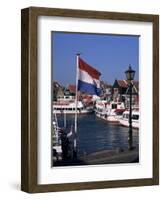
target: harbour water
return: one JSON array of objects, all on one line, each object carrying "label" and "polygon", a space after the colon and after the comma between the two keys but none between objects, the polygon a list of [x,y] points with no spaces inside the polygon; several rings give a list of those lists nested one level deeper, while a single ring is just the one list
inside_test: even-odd
[{"label": "harbour water", "polygon": [[[117,124],[112,124],[99,118],[94,115],[96,114],[85,114],[81,115],[78,115],[78,120],[77,139],[78,155],[81,155],[80,156],[104,150],[112,150],[121,149],[126,150],[128,147],[128,128]],[[137,148],[138,150],[139,142],[139,130],[135,129],[133,129],[133,146]],[[66,126],[69,130],[71,126],[73,123],[74,125],[74,115],[67,115],[66,118]],[[63,127],[64,125],[64,117],[63,115],[57,115],[59,127]]]}]

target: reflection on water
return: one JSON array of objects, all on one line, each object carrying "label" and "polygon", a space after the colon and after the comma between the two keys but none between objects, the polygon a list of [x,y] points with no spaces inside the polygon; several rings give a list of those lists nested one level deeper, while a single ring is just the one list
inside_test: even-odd
[{"label": "reflection on water", "polygon": [[[128,147],[128,128],[120,125],[110,124],[109,122],[102,120],[98,118],[93,114],[89,114],[87,115],[79,115],[78,118],[77,142],[78,149],[78,153],[79,155],[86,154],[102,150],[111,149],[109,150],[120,148],[127,149]],[[137,130],[133,129],[133,145],[138,148],[139,140],[139,130]],[[70,129],[71,125],[74,124],[74,115],[68,115],[66,116],[67,120],[67,128]],[[64,126],[63,118],[65,118],[61,115],[57,115],[59,126],[62,127]]]}]

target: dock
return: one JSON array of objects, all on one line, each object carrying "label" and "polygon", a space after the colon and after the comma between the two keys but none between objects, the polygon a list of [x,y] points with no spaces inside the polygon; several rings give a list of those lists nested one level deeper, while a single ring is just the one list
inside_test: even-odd
[{"label": "dock", "polygon": [[60,161],[54,163],[54,166],[66,166],[83,165],[92,165],[107,164],[111,164],[130,163],[134,163],[139,162],[139,153],[138,149],[130,150],[132,151],[126,150],[119,149],[115,150],[104,150],[81,156],[79,156],[76,160],[72,160]]},{"label": "dock", "polygon": [[93,153],[80,158],[82,160],[89,165],[98,164],[109,164],[124,163],[128,163],[139,162],[139,153],[137,149],[131,151],[127,150],[122,151],[124,150],[116,149],[118,150],[105,150]]}]

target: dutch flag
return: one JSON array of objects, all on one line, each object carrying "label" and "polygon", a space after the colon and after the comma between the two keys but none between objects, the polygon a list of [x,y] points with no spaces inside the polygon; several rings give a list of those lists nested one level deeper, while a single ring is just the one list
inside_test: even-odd
[{"label": "dutch flag", "polygon": [[79,57],[79,61],[78,78],[78,90],[89,94],[94,95],[100,96],[101,91],[100,86],[100,82],[99,78],[101,74],[101,73],[94,68],[92,67],[80,58]]}]

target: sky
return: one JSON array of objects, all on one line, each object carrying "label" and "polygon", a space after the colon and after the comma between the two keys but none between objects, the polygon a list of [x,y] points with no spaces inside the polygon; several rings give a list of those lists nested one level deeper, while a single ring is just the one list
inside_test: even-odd
[{"label": "sky", "polygon": [[89,34],[57,32],[52,32],[52,68],[53,80],[58,81],[61,85],[66,86],[70,84],[75,84],[76,72],[76,54],[80,52],[81,53],[80,57],[90,65],[96,69],[101,72],[100,80],[107,82],[109,84],[113,84],[115,79],[122,80],[126,78],[124,72],[128,69],[129,63],[136,72],[134,80],[138,80],[139,76],[139,37],[135,36],[119,35]]}]

